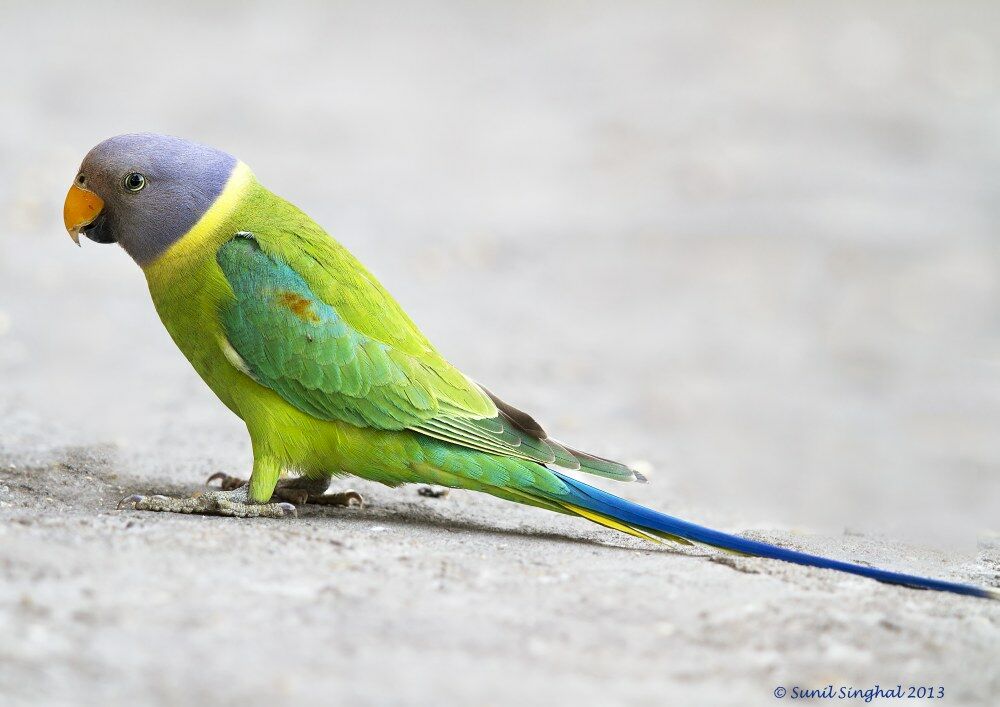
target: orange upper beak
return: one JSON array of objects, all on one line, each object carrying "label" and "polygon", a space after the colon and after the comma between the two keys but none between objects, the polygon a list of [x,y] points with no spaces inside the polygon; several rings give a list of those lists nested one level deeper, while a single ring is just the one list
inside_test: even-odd
[{"label": "orange upper beak", "polygon": [[79,245],[80,230],[92,223],[100,214],[104,206],[103,200],[95,193],[75,183],[69,190],[64,205],[64,224],[74,242]]}]

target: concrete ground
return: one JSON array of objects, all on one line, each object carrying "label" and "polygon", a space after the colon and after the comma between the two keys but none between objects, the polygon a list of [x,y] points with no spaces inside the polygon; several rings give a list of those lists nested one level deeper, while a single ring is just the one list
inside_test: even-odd
[{"label": "concrete ground", "polygon": [[994,705],[1000,690],[1000,605],[892,587],[840,574],[643,543],[579,521],[458,491],[439,499],[348,480],[369,502],[365,509],[303,508],[297,520],[238,520],[116,511],[117,499],[132,492],[191,493],[213,472],[245,473],[250,458],[243,428],[190,370],[155,317],[140,271],[115,247],[71,247],[59,220],[62,198],[85,151],[109,134],[142,129],[178,134],[227,148],[252,165],[262,181],[309,212],[369,265],[448,358],[576,446],[643,465],[651,483],[605,488],[678,516],[807,551],[942,578],[1000,587],[1000,180],[1000,7],[992,3],[805,3],[469,4],[191,3],[157,7],[103,3],[0,3],[0,319],[0,705],[256,704],[774,704],[776,688],[923,686],[942,687],[948,704]]}]

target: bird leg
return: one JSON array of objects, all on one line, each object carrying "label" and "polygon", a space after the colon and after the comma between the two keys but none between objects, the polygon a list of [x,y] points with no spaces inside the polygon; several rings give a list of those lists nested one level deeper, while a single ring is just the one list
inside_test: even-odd
[{"label": "bird leg", "polygon": [[122,499],[117,506],[119,510],[125,509],[192,514],[218,515],[243,518],[256,517],[281,518],[296,515],[295,506],[288,502],[270,503],[254,503],[250,498],[249,483],[245,482],[241,485],[224,490],[196,494],[188,498],[179,498],[157,495],[150,496],[135,494]]},{"label": "bird leg", "polygon": [[[277,484],[272,495],[272,499],[278,499],[298,505],[309,503],[313,504],[352,507],[364,505],[364,499],[357,491],[349,490],[333,493],[326,493],[330,484],[330,478],[317,479],[302,477],[298,478],[280,480]],[[240,487],[246,484],[245,480],[219,472],[209,477],[206,481],[206,485],[210,485],[214,481],[218,480],[223,491]]]}]

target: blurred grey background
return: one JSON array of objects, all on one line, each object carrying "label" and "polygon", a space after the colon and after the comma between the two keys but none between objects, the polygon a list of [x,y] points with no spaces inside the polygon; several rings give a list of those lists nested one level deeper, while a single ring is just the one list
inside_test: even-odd
[{"label": "blurred grey background", "polygon": [[263,183],[303,208],[365,262],[453,363],[541,420],[558,439],[651,467],[650,486],[618,489],[631,498],[727,527],[871,533],[967,552],[999,530],[1000,474],[1000,4],[991,2],[335,3],[34,3],[0,2],[0,374],[0,446],[11,459],[42,459],[48,450],[77,446],[104,449],[122,476],[196,486],[211,469],[244,470],[250,456],[241,424],[216,401],[175,349],[155,316],[139,269],[115,247],[73,247],[60,224],[62,198],[84,153],[105,137],[129,131],[161,131],[223,147],[251,165]]}]

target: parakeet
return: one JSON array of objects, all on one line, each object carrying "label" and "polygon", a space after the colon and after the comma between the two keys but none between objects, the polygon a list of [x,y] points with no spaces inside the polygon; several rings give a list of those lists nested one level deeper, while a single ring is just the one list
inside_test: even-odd
[{"label": "parakeet", "polygon": [[[81,234],[98,243],[118,243],[144,271],[155,308],[172,339],[219,399],[246,423],[253,451],[253,467],[246,483],[223,477],[223,489],[181,499],[159,495],[127,497],[119,506],[143,510],[276,517],[295,514],[289,500],[347,504],[359,500],[357,493],[325,494],[331,476],[354,475],[393,486],[417,483],[480,491],[508,500],[579,517],[648,540],[707,545],[724,550],[846,572],[896,584],[997,599],[995,590],[892,572],[819,557],[712,530],[651,510],[586,484],[566,472],[624,481],[644,481],[634,468],[557,443],[531,416],[508,404],[448,363],[367,269],[302,211],[263,187],[247,165],[223,151],[174,137],[146,133],[116,136],[95,146],[85,157],[65,200],[64,225],[78,245]],[[285,471],[299,478],[279,480]]]}]

